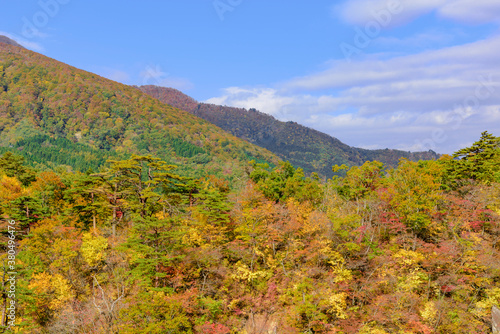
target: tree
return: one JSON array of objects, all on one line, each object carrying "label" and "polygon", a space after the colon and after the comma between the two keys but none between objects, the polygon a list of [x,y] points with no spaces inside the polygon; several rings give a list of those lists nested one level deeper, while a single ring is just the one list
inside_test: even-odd
[{"label": "tree", "polygon": [[306,178],[301,168],[296,169],[288,162],[281,162],[279,166],[271,170],[268,164],[257,164],[252,161],[253,169],[249,175],[250,179],[258,185],[259,189],[268,199],[280,202],[287,200],[289,198],[294,198],[300,201],[310,201],[317,204],[322,196],[322,189],[319,183],[319,177],[315,172],[310,177]]},{"label": "tree", "polygon": [[466,180],[473,180],[488,184],[492,182],[500,182],[500,138],[492,135],[485,131],[481,133],[481,138],[470,147],[459,150],[452,155],[455,160],[450,160],[449,170],[451,179]]},{"label": "tree", "polygon": [[16,178],[0,174],[0,214],[7,215],[10,219],[14,219],[23,228],[28,227],[28,232],[31,225],[43,217],[44,213],[48,211],[46,206],[41,205],[41,202],[33,192],[31,188],[23,187],[20,181]]},{"label": "tree", "polygon": [[34,171],[31,168],[24,166],[24,159],[22,156],[16,155],[10,152],[5,152],[0,158],[0,172],[4,173],[10,177],[17,177],[22,183],[25,186],[29,185],[31,182],[35,181],[36,175]]},{"label": "tree", "polygon": [[[338,176],[334,176],[333,180],[336,185],[338,193],[349,200],[360,199],[373,193],[381,184],[381,180],[384,175],[384,164],[377,161],[367,161],[361,167],[353,166],[347,172],[345,178],[339,178]],[[333,172],[337,172],[348,167],[344,165],[340,166],[337,165],[332,168]]]},{"label": "tree", "polygon": [[441,185],[434,175],[433,166],[439,164],[439,162],[432,162],[428,163],[420,162],[412,162],[406,159],[402,158],[399,163],[398,168],[390,171],[387,182],[389,198],[388,199],[391,206],[405,225],[418,236],[426,236],[430,224],[434,215],[438,212],[439,206],[443,201],[441,189]]},{"label": "tree", "polygon": [[197,228],[203,237],[210,243],[214,245],[219,245],[228,241],[231,237],[232,230],[231,221],[229,214],[231,207],[227,197],[229,190],[226,183],[214,177],[205,180],[200,183],[198,193],[194,195],[196,200],[195,205],[192,209],[192,215],[196,220],[198,224]]},{"label": "tree", "polygon": [[116,236],[116,227],[119,221],[122,221],[125,209],[131,214],[134,221],[143,220],[151,217],[160,211],[166,212],[168,208],[175,206],[179,199],[176,194],[186,190],[183,178],[170,172],[176,168],[176,167],[151,156],[139,156],[133,155],[131,159],[119,161],[110,161],[111,165],[104,173],[92,174],[100,180],[100,184],[97,190],[101,195],[108,198],[109,204],[112,210],[112,234]]},{"label": "tree", "polygon": [[111,167],[103,173],[97,175],[102,181],[102,190],[108,197],[113,211],[112,220],[112,235],[116,236],[116,225],[123,217],[124,210],[133,224],[127,243],[128,250],[133,254],[132,266],[136,278],[140,279],[147,285],[152,285],[157,288],[161,288],[161,281],[165,274],[160,271],[161,266],[166,266],[176,259],[170,252],[175,242],[180,240],[179,229],[177,228],[180,222],[176,215],[184,202],[189,190],[184,178],[172,172],[176,167],[151,156],[134,156],[130,159],[121,161],[111,161]]},{"label": "tree", "polygon": [[77,174],[71,175],[69,179],[70,185],[64,192],[65,201],[68,203],[68,213],[77,216],[78,221],[81,222],[84,229],[88,229],[91,224],[95,231],[97,228],[97,220],[105,220],[105,217],[110,213],[109,204],[109,200],[107,196],[104,196],[105,192],[101,187],[100,180],[89,173],[84,174],[78,173]]}]

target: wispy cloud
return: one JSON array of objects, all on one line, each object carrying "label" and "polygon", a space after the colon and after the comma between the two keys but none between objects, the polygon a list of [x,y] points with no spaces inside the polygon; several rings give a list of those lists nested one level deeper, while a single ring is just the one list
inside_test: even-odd
[{"label": "wispy cloud", "polygon": [[417,1],[409,0],[349,0],[341,4],[333,7],[333,14],[340,17],[349,24],[363,25],[372,20],[378,15],[383,12],[388,11],[392,14],[391,8],[397,8],[397,14],[391,16],[389,27],[399,26],[412,20],[421,15],[431,11],[446,3],[449,0],[421,0]]},{"label": "wispy cloud", "polygon": [[452,19],[461,22],[479,24],[479,23],[500,22],[500,3],[496,0],[421,0],[417,1],[411,0],[349,0],[339,5],[335,5],[333,8],[334,15],[339,16],[348,23],[361,25],[373,20],[376,14],[388,9],[391,6],[400,6],[401,12],[391,18],[390,26],[397,26],[408,22],[424,14],[434,11],[443,18]]}]

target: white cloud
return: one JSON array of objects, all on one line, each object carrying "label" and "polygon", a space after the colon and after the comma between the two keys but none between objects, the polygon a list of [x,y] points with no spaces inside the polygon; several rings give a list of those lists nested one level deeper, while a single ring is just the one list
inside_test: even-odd
[{"label": "white cloud", "polygon": [[285,120],[288,112],[288,107],[300,103],[304,103],[307,99],[306,97],[288,96],[280,95],[276,89],[270,88],[248,88],[231,87],[224,90],[224,95],[219,97],[208,99],[205,103],[210,103],[224,105],[228,105],[247,109],[254,108],[259,110],[263,110],[267,113]]},{"label": "white cloud", "polygon": [[168,76],[168,73],[163,72],[160,66],[158,65],[148,65],[144,70],[140,72],[140,77],[141,77],[143,81],[143,85],[154,84],[158,84],[164,77]]},{"label": "white cloud", "polygon": [[314,96],[306,94],[290,94],[275,88],[249,88],[231,87],[224,90],[222,96],[211,98],[203,102],[221,105],[225,105],[248,109],[253,108],[266,113],[284,121],[292,120],[296,120],[298,114],[304,117],[330,112],[340,106],[340,98],[328,95],[318,96]]},{"label": "white cloud", "polygon": [[394,27],[408,22],[424,14],[435,11],[442,17],[468,23],[477,23],[500,22],[500,3],[496,0],[421,0],[417,1],[413,0],[349,0],[341,4],[333,7],[334,15],[342,17],[347,22],[351,24],[364,25],[371,21],[381,17],[388,17],[388,24],[382,26]]},{"label": "white cloud", "polygon": [[234,87],[226,89],[222,96],[210,99],[206,102],[249,108],[255,108],[283,120],[293,120],[332,135],[351,145],[364,147],[395,148],[408,150],[431,149],[444,153],[450,153],[461,147],[462,143],[476,140],[484,129],[500,136],[500,67],[497,60],[497,52],[500,48],[500,36],[472,43],[381,60],[375,57],[348,62],[335,60],[331,62],[326,70],[306,76],[291,79],[283,84],[272,87],[244,88]]},{"label": "white cloud", "polygon": [[[305,89],[310,90],[345,87],[357,87],[361,84],[364,88],[367,84],[374,84],[378,86],[384,83],[393,83],[385,88],[405,90],[419,84],[419,80],[428,81],[432,84],[442,85],[442,89],[451,86],[470,84],[470,80],[476,80],[478,73],[489,73],[493,71],[498,71],[497,51],[500,47],[500,37],[496,36],[485,40],[458,46],[449,47],[438,50],[427,51],[412,55],[396,57],[382,60],[373,57],[348,63],[343,60],[331,61],[329,69],[312,75],[296,78],[287,83],[287,89]],[[428,85],[428,82],[421,82],[420,84]]]}]

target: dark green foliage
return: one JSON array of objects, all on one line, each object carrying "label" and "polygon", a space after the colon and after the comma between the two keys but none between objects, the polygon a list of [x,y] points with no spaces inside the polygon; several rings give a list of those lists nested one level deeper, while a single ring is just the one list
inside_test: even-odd
[{"label": "dark green foliage", "polygon": [[228,185],[218,180],[211,180],[209,179],[199,185],[199,189],[194,196],[197,206],[197,212],[205,216],[208,224],[219,226],[225,226],[230,223],[229,213],[231,209],[231,205],[228,202],[227,196],[229,191]]},{"label": "dark green foliage", "polygon": [[60,165],[71,166],[73,170],[83,172],[89,169],[97,170],[105,164],[108,159],[113,158],[125,158],[130,154],[119,154],[113,151],[107,152],[101,149],[96,149],[84,144],[76,143],[64,138],[52,138],[46,135],[38,135],[24,139],[20,139],[10,148],[0,147],[0,152],[9,152],[14,150],[24,157],[31,166],[35,166],[49,168]]},{"label": "dark green foliage", "polygon": [[10,151],[6,151],[0,158],[0,174],[3,173],[10,177],[17,177],[25,186],[28,185],[35,180],[35,172],[31,168],[24,165],[24,157],[14,154]]},{"label": "dark green foliage", "polygon": [[166,152],[166,149],[170,147],[175,153],[177,155],[181,157],[190,158],[197,156],[195,155],[207,154],[207,152],[203,149],[186,141],[179,138],[176,138],[168,134],[153,131],[151,132],[145,133],[140,136],[136,140],[138,149],[150,152],[150,147],[157,148],[163,148]]},{"label": "dark green foliage", "polygon": [[19,226],[23,228],[36,224],[40,219],[48,214],[48,208],[43,203],[40,199],[34,196],[21,196],[12,202],[11,211],[11,217],[17,222],[19,222]]},{"label": "dark green foliage", "polygon": [[71,185],[64,190],[64,200],[71,205],[68,213],[71,213],[77,216],[79,221],[85,230],[89,230],[91,226],[95,228],[99,216],[99,221],[104,220],[101,218],[110,212],[110,210],[106,210],[104,203],[108,200],[102,197],[102,189],[98,189],[100,184],[99,179],[91,175],[90,170],[89,172],[84,174],[81,173],[69,174],[65,182]]},{"label": "dark green foliage", "polygon": [[470,147],[462,149],[454,153],[453,158],[455,159],[449,161],[449,177],[454,180],[473,180],[488,184],[492,182],[500,182],[500,139],[485,131],[481,133],[481,138]]},{"label": "dark green foliage", "polygon": [[[156,289],[169,287],[164,280],[164,275],[159,270],[160,266],[170,265],[179,259],[171,254],[174,240],[178,239],[181,235],[177,226],[180,222],[172,217],[187,195],[186,179],[173,173],[175,166],[169,165],[160,159],[149,156],[134,156],[130,159],[122,161],[111,161],[111,166],[105,173],[96,175],[102,180],[103,184],[113,195],[113,204],[128,214],[133,222],[133,231],[127,243],[128,247],[142,256],[133,263],[133,274],[139,277],[151,277],[151,283]],[[113,219],[115,225],[118,218],[114,212]]]},{"label": "dark green foliage", "polygon": [[284,201],[289,198],[293,198],[300,201],[309,201],[316,203],[319,199],[322,193],[318,177],[315,173],[310,177],[305,177],[302,168],[295,169],[288,161],[282,163],[277,167],[271,170],[268,164],[259,164],[253,163],[253,171],[249,174],[250,179],[258,185],[260,190],[269,199],[277,202]]},{"label": "dark green foliage", "polygon": [[[131,159],[119,161],[110,161],[111,167],[106,170],[102,173],[93,175],[101,180],[102,187],[104,195],[112,198],[111,203],[115,211],[119,208],[132,211],[140,215],[134,218],[141,220],[151,217],[160,212],[166,213],[167,207],[173,205],[174,196],[179,201],[176,194],[186,192],[185,178],[171,172],[177,166],[170,165],[165,162],[151,156],[139,156],[133,155]],[[117,219],[115,213],[113,219]]]}]

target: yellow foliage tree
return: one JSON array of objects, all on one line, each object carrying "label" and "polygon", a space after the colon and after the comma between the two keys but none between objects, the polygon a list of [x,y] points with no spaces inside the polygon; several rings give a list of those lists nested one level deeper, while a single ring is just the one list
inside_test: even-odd
[{"label": "yellow foliage tree", "polygon": [[108,240],[104,237],[96,235],[92,233],[84,233],[82,239],[82,245],[80,251],[85,261],[89,266],[93,267],[97,265],[102,259],[104,255],[104,251],[108,248]]},{"label": "yellow foliage tree", "polygon": [[68,281],[62,275],[58,274],[51,275],[45,272],[34,275],[28,287],[30,289],[34,291],[36,298],[37,307],[41,309],[48,307],[50,310],[55,311],[60,310],[65,303],[74,298],[74,294]]}]

